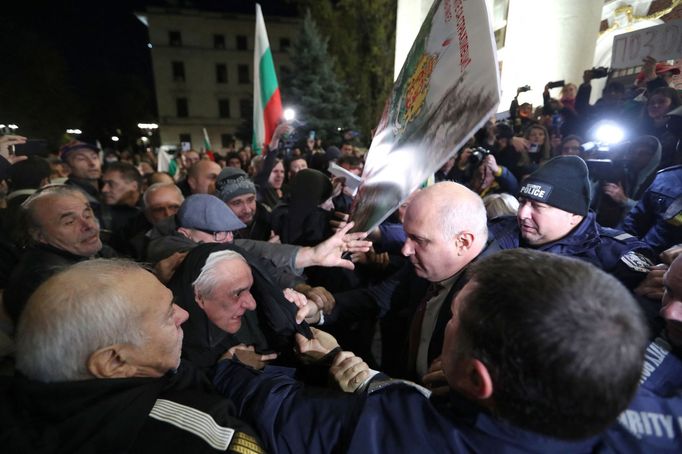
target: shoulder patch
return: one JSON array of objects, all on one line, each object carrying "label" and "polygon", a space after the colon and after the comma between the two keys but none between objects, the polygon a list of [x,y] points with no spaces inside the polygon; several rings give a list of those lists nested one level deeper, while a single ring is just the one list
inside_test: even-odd
[{"label": "shoulder patch", "polygon": [[229,446],[235,432],[232,428],[220,426],[212,416],[199,410],[179,403],[164,399],[158,399],[151,411],[149,416],[160,421],[170,424],[180,429],[191,433],[199,437],[216,450],[225,451]]},{"label": "shoulder patch", "polygon": [[621,257],[621,260],[626,266],[634,271],[645,273],[648,273],[650,269],[654,265],[647,257],[640,253],[635,251],[631,251]]},{"label": "shoulder patch", "polygon": [[635,238],[633,237],[634,236],[624,232],[614,237],[614,239],[619,240],[617,241],[622,241],[626,240],[630,238]]}]

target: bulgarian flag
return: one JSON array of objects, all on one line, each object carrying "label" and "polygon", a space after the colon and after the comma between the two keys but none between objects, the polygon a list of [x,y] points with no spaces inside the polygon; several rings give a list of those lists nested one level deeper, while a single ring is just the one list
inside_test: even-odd
[{"label": "bulgarian flag", "polygon": [[212,161],[215,161],[215,157],[212,151],[212,149],[209,137],[206,128],[203,128],[203,134],[204,150],[205,152],[209,157]]},{"label": "bulgarian flag", "polygon": [[263,146],[269,142],[282,115],[282,104],[272,55],[260,5],[256,3],[256,18],[254,60],[254,127],[253,148],[256,154],[261,154]]}]

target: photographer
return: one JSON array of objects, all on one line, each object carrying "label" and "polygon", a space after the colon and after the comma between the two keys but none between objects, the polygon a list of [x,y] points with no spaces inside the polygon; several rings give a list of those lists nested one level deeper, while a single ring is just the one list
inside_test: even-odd
[{"label": "photographer", "polygon": [[608,119],[619,119],[625,106],[626,94],[625,86],[621,83],[616,81],[612,81],[606,84],[601,97],[593,106],[589,102],[592,88],[590,83],[594,79],[604,78],[608,76],[608,69],[602,67],[585,70],[583,74],[583,82],[578,89],[575,104],[575,109],[580,118],[584,136],[585,130],[589,125],[594,124],[601,120]]},{"label": "photographer", "polygon": [[597,213],[597,220],[602,226],[613,227],[619,225],[626,215],[635,205],[655,177],[657,167],[661,157],[661,144],[654,136],[641,136],[625,145],[620,154],[617,150],[613,152],[614,157],[606,172],[597,169],[591,165],[595,161],[587,160],[593,180],[593,188],[594,194],[592,207]]},{"label": "photographer", "polygon": [[519,105],[518,100],[518,96],[523,93],[531,90],[530,86],[526,85],[517,89],[517,93],[510,105],[509,111],[511,120],[515,134],[520,136],[527,128],[531,124],[535,122],[533,118],[533,108],[531,103],[524,103]]},{"label": "photographer", "polygon": [[[562,81],[548,82],[543,91],[543,117],[547,119],[547,123],[551,124],[551,135],[564,136],[578,133],[579,125],[578,116],[575,109],[577,86],[571,83],[567,84]],[[559,101],[550,97],[550,90],[561,87],[560,97]]]},{"label": "photographer", "polygon": [[518,182],[515,176],[505,167],[498,165],[495,158],[489,151],[482,148],[476,148],[473,151],[469,160],[471,164],[475,169],[472,177],[467,186],[473,191],[483,197],[489,194],[500,193],[506,193],[515,194],[518,190]]}]

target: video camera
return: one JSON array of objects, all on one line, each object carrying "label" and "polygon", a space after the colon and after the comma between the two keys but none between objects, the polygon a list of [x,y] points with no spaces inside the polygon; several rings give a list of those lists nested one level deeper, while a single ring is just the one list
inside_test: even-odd
[{"label": "video camera", "polygon": [[607,121],[598,123],[594,129],[593,135],[595,140],[581,145],[581,154],[585,159],[589,172],[590,180],[597,181],[618,182],[623,179],[625,172],[625,160],[617,157],[622,156],[621,151],[630,146],[630,142],[622,142],[626,134],[621,127],[612,122]]}]

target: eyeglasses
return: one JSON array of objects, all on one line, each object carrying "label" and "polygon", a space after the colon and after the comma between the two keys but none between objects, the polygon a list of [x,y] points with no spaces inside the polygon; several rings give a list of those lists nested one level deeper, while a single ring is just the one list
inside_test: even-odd
[{"label": "eyeglasses", "polygon": [[226,241],[231,233],[231,232],[224,231],[218,232],[210,232],[206,231],[205,233],[212,234],[215,241],[216,242],[220,243]]}]

